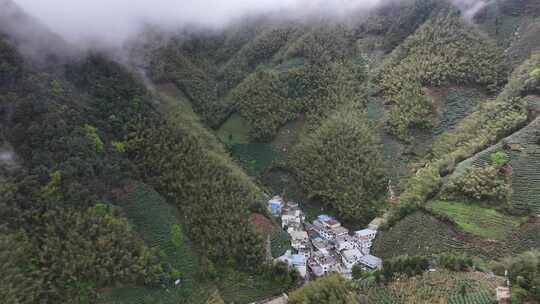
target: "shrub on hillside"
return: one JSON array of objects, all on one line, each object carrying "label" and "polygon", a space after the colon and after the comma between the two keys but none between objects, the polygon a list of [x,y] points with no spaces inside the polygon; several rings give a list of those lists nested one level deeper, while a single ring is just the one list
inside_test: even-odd
[{"label": "shrub on hillside", "polygon": [[471,200],[494,202],[507,202],[510,197],[510,185],[507,181],[507,177],[503,168],[508,162],[508,156],[501,152],[491,154],[491,161],[490,165],[483,167],[477,167],[469,168],[466,173],[451,180],[443,189],[443,196],[450,198],[457,198],[464,197]]},{"label": "shrub on hillside", "polygon": [[382,268],[382,273],[385,279],[389,281],[395,277],[401,275],[409,276],[409,277],[421,274],[423,272],[429,268],[429,260],[427,257],[419,256],[410,256],[404,255],[393,258],[384,260]]}]

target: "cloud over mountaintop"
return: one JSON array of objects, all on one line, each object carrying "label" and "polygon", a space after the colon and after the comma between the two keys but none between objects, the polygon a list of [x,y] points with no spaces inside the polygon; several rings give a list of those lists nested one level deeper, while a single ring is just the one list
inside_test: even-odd
[{"label": "cloud over mountaintop", "polygon": [[[213,27],[221,27],[235,19],[250,14],[286,14],[296,16],[305,16],[315,14],[323,14],[333,16],[341,16],[355,10],[372,8],[385,1],[406,1],[404,0],[48,0],[44,1],[32,0],[0,0],[0,1],[13,1],[29,14],[63,37],[66,41],[83,47],[110,46],[119,46],[131,36],[136,34],[144,23],[157,25],[167,28],[176,28],[191,24]],[[484,0],[451,0],[457,5],[468,15],[474,14],[483,4]]]},{"label": "cloud over mountaintop", "polygon": [[381,0],[234,0],[49,0],[45,1],[27,0],[13,0],[29,14],[35,17],[72,43],[94,43],[94,41],[115,45],[120,45],[128,36],[135,34],[142,24],[147,23],[155,24],[167,27],[180,27],[187,24],[197,24],[206,26],[217,27],[223,26],[232,20],[248,14],[265,13],[276,13],[287,11],[293,11],[299,14],[306,14],[314,12],[322,12],[330,14],[342,14],[348,11],[364,7],[372,7],[378,4]]}]

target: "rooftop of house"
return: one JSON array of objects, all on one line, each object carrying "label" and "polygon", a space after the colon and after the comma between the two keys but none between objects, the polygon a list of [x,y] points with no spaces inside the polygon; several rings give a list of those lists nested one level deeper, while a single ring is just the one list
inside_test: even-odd
[{"label": "rooftop of house", "polygon": [[318,216],[317,219],[318,220],[322,222],[334,219],[330,216],[325,214],[322,214]]},{"label": "rooftop of house", "polygon": [[299,210],[286,210],[282,215],[282,217],[300,217],[302,214],[303,213]]},{"label": "rooftop of house", "polygon": [[372,266],[377,267],[380,265],[382,265],[382,260],[379,258],[369,254],[361,257],[360,256],[359,262],[364,264]]},{"label": "rooftop of house", "polygon": [[314,219],[313,224],[314,229],[316,229],[324,226],[323,222],[319,220],[315,220]]},{"label": "rooftop of house", "polygon": [[348,234],[349,230],[348,229],[341,226],[337,227],[331,229],[333,233],[334,232],[337,235]]},{"label": "rooftop of house", "polygon": [[274,196],[273,198],[268,201],[268,204],[276,204],[283,205],[283,201],[282,198],[278,196]]},{"label": "rooftop of house", "polygon": [[344,242],[353,242],[357,241],[357,239],[353,237],[348,235],[343,235],[345,236],[340,236],[335,239],[336,244],[337,243]]},{"label": "rooftop of house", "polygon": [[510,299],[511,297],[510,289],[508,287],[502,286],[500,286],[496,288],[496,293],[497,301],[506,300],[506,299]]},{"label": "rooftop of house", "polygon": [[360,236],[368,236],[373,235],[377,233],[377,230],[369,229],[363,229],[355,232],[355,235]]},{"label": "rooftop of house", "polygon": [[295,255],[291,255],[290,260],[293,265],[298,266],[305,266],[306,262],[306,258],[304,255],[296,254]]},{"label": "rooftop of house", "polygon": [[362,252],[357,249],[348,249],[350,250],[345,250],[342,252],[342,256],[348,261],[356,261],[360,259],[363,256]]},{"label": "rooftop of house", "polygon": [[299,204],[294,202],[289,201],[288,203],[287,201],[287,207],[290,208],[298,208],[299,206]]},{"label": "rooftop of house", "polygon": [[329,247],[329,242],[321,238],[317,238],[312,240],[312,243],[314,247],[320,250],[320,249]]},{"label": "rooftop of house", "polygon": [[336,226],[341,224],[338,221],[334,219],[332,219],[324,221],[325,224],[329,226]]},{"label": "rooftop of house", "polygon": [[308,229],[306,230],[310,239],[314,240],[320,238],[320,236],[317,231],[316,231],[312,229]]},{"label": "rooftop of house", "polygon": [[306,240],[308,239],[308,235],[306,231],[292,230],[294,231],[290,231],[289,233],[291,237],[291,239],[295,239],[300,240],[304,239]]},{"label": "rooftop of house", "polygon": [[319,253],[314,254],[314,257],[317,262],[322,265],[330,265],[335,264],[337,263],[337,259],[332,255],[328,254],[324,254],[321,252],[317,252]]}]

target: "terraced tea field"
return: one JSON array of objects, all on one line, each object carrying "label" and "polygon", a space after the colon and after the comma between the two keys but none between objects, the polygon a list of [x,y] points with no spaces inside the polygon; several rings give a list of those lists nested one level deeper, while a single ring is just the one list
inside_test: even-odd
[{"label": "terraced tea field", "polygon": [[419,211],[404,218],[387,230],[382,231],[377,235],[372,248],[374,255],[384,259],[406,254],[411,256],[418,255],[429,255],[447,252],[460,253],[465,253],[474,256],[478,256],[486,258],[500,258],[505,256],[509,252],[505,242],[496,240],[489,240],[463,232],[458,226],[451,225],[421,211]]},{"label": "terraced tea field", "polygon": [[232,145],[231,150],[232,155],[234,156],[251,175],[257,176],[270,166],[275,161],[279,160],[281,156],[275,148],[271,144],[263,143],[247,143],[245,144],[236,144]]},{"label": "terraced tea field", "polygon": [[302,120],[293,121],[281,128],[273,141],[268,143],[251,142],[249,136],[249,127],[245,120],[238,113],[234,113],[223,123],[216,133],[220,140],[229,148],[231,153],[251,175],[257,176],[270,167],[273,162],[281,160],[285,158],[287,153],[298,140],[298,133],[301,129],[303,124]]},{"label": "terraced tea field", "polygon": [[384,161],[386,174],[391,179],[395,189],[399,192],[399,181],[411,175],[411,172],[408,167],[409,161],[404,155],[405,151],[405,146],[394,137],[388,134],[384,130],[384,113],[383,100],[375,99],[367,104],[367,115],[371,122],[375,125],[377,130],[378,130],[382,145],[383,153],[383,159]]},{"label": "terraced tea field", "polygon": [[269,279],[267,274],[252,275],[240,272],[225,269],[220,271],[221,273],[216,281],[222,297],[225,303],[234,303],[243,304],[250,303],[261,300],[287,292],[287,288],[277,282],[273,282]]},{"label": "terraced tea field", "polygon": [[522,226],[519,231],[516,232],[509,237],[508,242],[509,252],[516,254],[533,249],[540,249],[540,223],[538,219],[534,219],[529,223],[527,223]]},{"label": "terraced tea field", "polygon": [[200,266],[195,252],[185,235],[182,235],[182,245],[176,246],[171,239],[171,229],[173,225],[181,225],[178,212],[174,207],[170,205],[156,192],[150,187],[143,184],[138,184],[130,187],[132,188],[123,201],[122,209],[134,228],[144,239],[148,246],[159,252],[163,260],[179,271],[182,282],[181,287],[175,288],[170,286],[163,288],[127,287],[115,289],[103,298],[103,303],[200,303],[204,303],[206,299],[216,288],[199,279]]},{"label": "terraced tea field", "polygon": [[460,121],[473,112],[480,103],[482,101],[487,97],[482,93],[479,90],[472,88],[452,87],[444,91],[442,95],[443,101],[440,111],[441,111],[438,123],[433,130],[433,135],[437,136],[454,128]]},{"label": "terraced tea field", "polygon": [[238,113],[234,113],[223,123],[217,131],[217,135],[222,142],[229,144],[245,144],[249,143],[249,127],[245,121]]},{"label": "terraced tea field", "polygon": [[435,89],[426,89],[430,94],[437,109],[437,117],[433,120],[434,126],[432,129],[414,129],[410,130],[411,139],[412,141],[409,145],[405,145],[394,137],[386,133],[384,129],[385,122],[384,121],[384,100],[378,99],[374,99],[367,104],[367,113],[369,118],[377,127],[382,142],[384,162],[386,166],[386,170],[388,177],[392,179],[393,183],[399,194],[399,181],[408,178],[412,173],[412,168],[429,152],[429,148],[435,138],[443,133],[452,129],[464,118],[469,114],[486,98],[485,94],[474,88],[452,87],[453,88]]},{"label": "terraced tea field", "polygon": [[[489,161],[491,154],[498,151],[502,151],[509,155],[512,168],[512,189],[511,204],[517,209],[538,214],[540,214],[540,169],[540,145],[537,143],[540,135],[540,118],[537,118],[531,123],[519,131],[504,139],[499,143],[480,152],[471,158],[460,163],[452,175],[452,177],[459,176],[465,173],[467,169],[472,166],[479,167],[485,166]],[[503,149],[503,143],[514,145],[515,149]]]},{"label": "terraced tea field", "polygon": [[503,214],[493,209],[485,208],[475,204],[468,204],[460,202],[440,201],[429,202],[427,207],[436,212],[450,217],[458,224],[461,229],[472,234],[486,238],[503,240],[509,235],[517,231],[521,223],[522,219]]},{"label": "terraced tea field", "polygon": [[380,304],[431,304],[435,303],[464,304],[490,304],[495,302],[495,288],[504,282],[502,278],[478,272],[452,272],[444,270],[440,270],[433,272],[426,272],[419,276],[408,278],[401,278],[392,282],[383,288],[379,286],[368,284],[359,288],[368,296],[369,303]]},{"label": "terraced tea field", "polygon": [[177,209],[170,205],[156,192],[151,187],[138,183],[125,198],[122,207],[127,217],[135,230],[143,236],[147,244],[158,251],[162,260],[168,263],[179,271],[182,282],[181,287],[164,286],[160,288],[152,288],[136,286],[128,286],[116,288],[109,292],[101,294],[99,303],[110,304],[137,304],[141,303],[186,304],[203,304],[217,288],[223,299],[228,303],[247,303],[279,294],[286,291],[286,287],[263,274],[253,275],[224,268],[220,265],[216,265],[218,277],[211,282],[202,271],[196,252],[185,235],[182,236],[182,246],[175,246],[171,240],[171,226],[181,224]]}]

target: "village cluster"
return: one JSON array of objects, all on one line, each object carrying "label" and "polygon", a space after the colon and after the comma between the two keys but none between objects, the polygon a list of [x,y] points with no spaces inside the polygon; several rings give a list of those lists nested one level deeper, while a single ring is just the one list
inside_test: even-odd
[{"label": "village cluster", "polygon": [[290,236],[292,250],[288,250],[284,255],[274,260],[286,262],[290,267],[294,267],[306,280],[312,275],[319,277],[331,272],[337,272],[347,278],[351,278],[353,266],[357,264],[366,271],[378,269],[382,266],[382,260],[370,254],[370,249],[380,224],[381,219],[376,219],[369,224],[368,228],[352,233],[333,217],[324,214],[320,215],[311,223],[306,222],[305,216],[297,203],[286,202],[278,195],[268,201],[268,210],[274,216],[281,219],[282,228],[287,231]]}]

